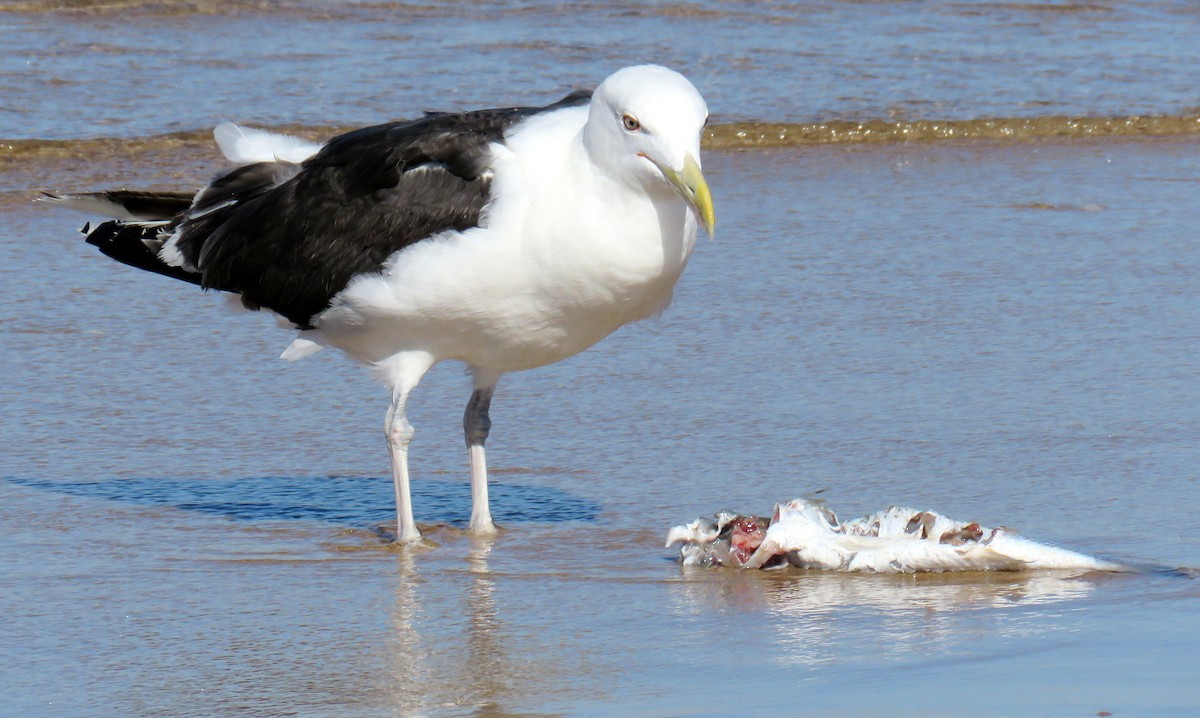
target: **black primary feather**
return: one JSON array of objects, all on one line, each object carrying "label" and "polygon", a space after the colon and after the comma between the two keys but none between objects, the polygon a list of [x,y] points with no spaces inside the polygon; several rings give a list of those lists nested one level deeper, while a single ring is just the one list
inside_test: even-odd
[{"label": "black primary feather", "polygon": [[169,265],[158,258],[157,248],[162,242],[154,240],[159,230],[114,220],[103,223],[91,231],[85,226],[86,239],[87,243],[97,247],[101,253],[115,260],[130,266],[199,285],[202,277],[197,273]]},{"label": "black primary feather", "polygon": [[[547,107],[517,107],[457,113],[430,113],[420,119],[368,127],[335,137],[305,163],[267,162],[240,167],[215,179],[173,225],[151,229],[109,221],[93,231],[88,240],[108,255],[132,266],[197,283],[206,288],[240,293],[247,308],[270,308],[302,328],[310,328],[312,320],[356,274],[380,271],[388,256],[435,234],[477,226],[490,194],[489,143],[501,141],[509,127],[535,114],[587,103],[591,92],[576,92]],[[150,235],[160,238],[173,231],[178,233],[177,246],[188,267],[170,267],[157,258]]]},{"label": "black primary feather", "polygon": [[[122,208],[127,214],[140,221],[156,221],[169,220],[177,216],[191,205],[195,193],[185,192],[162,192],[119,190],[94,193],[90,196]],[[55,195],[47,194],[52,199]]]}]

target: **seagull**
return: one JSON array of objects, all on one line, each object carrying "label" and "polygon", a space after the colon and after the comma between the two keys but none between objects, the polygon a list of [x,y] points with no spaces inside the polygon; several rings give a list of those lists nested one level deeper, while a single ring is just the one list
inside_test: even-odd
[{"label": "seagull", "polygon": [[656,316],[666,308],[692,252],[699,224],[712,236],[716,220],[710,191],[701,170],[700,140],[709,112],[694,85],[676,71],[650,64],[619,69],[591,92],[575,92],[548,106],[428,113],[420,119],[368,127],[337,136],[323,145],[227,123],[217,126],[214,137],[233,168],[196,193],[106,192],[48,195],[42,199],[113,218],[85,231],[89,245],[127,265],[238,296],[246,309],[272,311],[299,331],[280,358],[294,361],[331,346],[365,365],[392,393],[385,424],[397,508],[397,542],[421,541],[411,502],[408,451],[415,430],[405,417],[409,396],[427,371],[444,360],[463,362],[474,381],[463,419],[473,501],[468,531],[487,535],[498,531],[490,512],[485,451],[493,393],[502,374],[548,365],[580,353],[626,324]]}]

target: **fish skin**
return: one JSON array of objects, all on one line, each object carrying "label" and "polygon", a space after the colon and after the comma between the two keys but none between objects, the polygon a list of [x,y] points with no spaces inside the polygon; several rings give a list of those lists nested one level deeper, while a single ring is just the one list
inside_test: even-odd
[{"label": "fish skin", "polygon": [[743,518],[755,519],[722,510],[711,519],[699,518],[688,525],[673,527],[668,534],[668,547],[680,542],[680,560],[684,565],[729,566],[753,569],[785,566],[853,573],[913,573],[924,572],[1056,570],[1121,571],[1130,570],[1120,564],[1022,537],[1006,527],[988,528],[974,522],[958,521],[934,512],[895,506],[842,524],[830,509],[798,499],[777,504],[770,523],[758,547],[743,561],[729,543],[733,527]]}]

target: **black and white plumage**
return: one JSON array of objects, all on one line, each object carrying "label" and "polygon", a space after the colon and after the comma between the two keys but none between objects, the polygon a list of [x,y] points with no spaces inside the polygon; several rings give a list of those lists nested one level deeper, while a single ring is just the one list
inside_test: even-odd
[{"label": "black and white plumage", "polygon": [[471,531],[494,532],[488,501],[484,444],[491,424],[487,410],[501,374],[550,364],[582,351],[623,325],[661,313],[690,255],[700,222],[713,232],[713,203],[700,169],[699,144],[708,109],[697,91],[682,75],[655,65],[618,70],[591,93],[575,93],[549,106],[429,114],[420,119],[365,128],[334,138],[323,146],[226,124],[214,131],[220,147],[237,166],[188,200],[180,196],[121,192],[52,196],[69,206],[119,217],[92,230],[87,239],[107,255],[133,266],[239,295],[247,308],[272,310],[302,330],[282,356],[293,360],[330,345],[371,367],[393,392],[386,427],[397,499],[398,541],[419,540],[410,500],[407,452],[414,431],[404,416],[408,397],[428,368],[445,359],[466,362],[475,380],[464,418],[472,481]]}]

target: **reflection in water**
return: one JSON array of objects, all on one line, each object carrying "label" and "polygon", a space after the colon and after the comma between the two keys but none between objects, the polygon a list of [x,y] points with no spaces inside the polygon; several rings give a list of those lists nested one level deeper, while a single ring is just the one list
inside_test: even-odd
[{"label": "reflection in water", "polygon": [[495,581],[488,567],[487,559],[494,545],[494,537],[471,536],[467,559],[470,577],[467,589],[467,638],[466,683],[469,687],[467,693],[479,706],[480,714],[498,713],[499,706],[512,686],[512,680],[505,667],[513,663],[506,654],[501,635],[502,625],[497,615],[495,599]]},{"label": "reflection in water", "polygon": [[[397,553],[397,582],[390,639],[383,644],[393,668],[388,694],[396,716],[419,714],[432,709],[464,708],[476,715],[498,716],[504,713],[502,705],[520,696],[524,661],[510,654],[505,637],[506,627],[497,614],[495,577],[487,562],[495,542],[493,537],[468,537],[466,571],[445,563],[448,553],[460,555],[453,547],[439,547],[440,556],[421,548],[402,550]],[[426,571],[439,573],[437,582],[423,578],[421,563]]]},{"label": "reflection in water", "polygon": [[852,575],[817,572],[782,571],[764,575],[740,571],[685,570],[685,589],[677,594],[686,611],[693,614],[759,613],[769,626],[777,660],[791,664],[812,665],[837,661],[848,652],[867,651],[882,658],[954,653],[981,634],[991,639],[1047,630],[1045,622],[1037,622],[1037,628],[1024,628],[1022,620],[1052,604],[1083,599],[1095,586],[1077,573],[1009,573],[886,575]]},{"label": "reflection in water", "polygon": [[383,643],[384,650],[388,652],[393,670],[391,684],[384,689],[392,696],[399,715],[405,715],[421,706],[422,698],[421,687],[430,684],[429,648],[425,645],[417,628],[420,622],[420,608],[417,593],[418,586],[421,581],[413,551],[399,551],[396,561],[398,577],[396,588],[396,598],[392,615],[391,640]]}]

